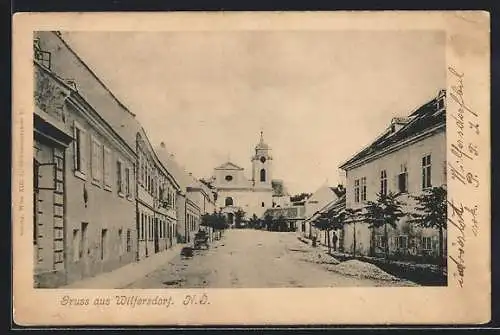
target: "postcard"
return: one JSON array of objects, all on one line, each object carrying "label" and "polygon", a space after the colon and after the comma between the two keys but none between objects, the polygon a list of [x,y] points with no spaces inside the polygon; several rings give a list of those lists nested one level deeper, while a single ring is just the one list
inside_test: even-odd
[{"label": "postcard", "polygon": [[337,12],[20,13],[13,16],[13,223],[13,311],[15,323],[26,326],[111,325],[339,325],[392,324],[482,324],[491,318],[490,221],[490,13],[479,11],[377,11]]}]

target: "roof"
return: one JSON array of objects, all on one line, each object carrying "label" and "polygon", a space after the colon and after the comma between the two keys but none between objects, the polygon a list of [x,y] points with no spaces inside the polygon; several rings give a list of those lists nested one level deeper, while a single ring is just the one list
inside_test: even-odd
[{"label": "roof", "polygon": [[340,185],[336,187],[330,187],[330,188],[336,195],[336,196],[340,198],[341,196],[345,195],[346,190],[345,189],[342,185]]},{"label": "roof", "polygon": [[[55,37],[55,39],[44,37],[42,41],[44,49],[48,47],[54,58],[52,65],[52,70],[59,76],[65,79],[70,79],[75,82],[78,93],[114,130],[127,144],[136,153],[136,135],[140,130],[141,126],[134,114],[127,109],[84,61],[80,57],[63,37],[56,33],[52,32],[36,32],[40,35]],[[69,52],[68,57],[64,56],[65,49]],[[80,63],[81,66],[75,66],[75,63]],[[61,44],[66,48],[60,48]]]},{"label": "roof", "polygon": [[260,136],[260,140],[256,147],[256,150],[263,149],[268,150],[266,149],[270,149],[269,148],[268,144],[265,143],[263,137],[263,133],[261,130]]},{"label": "roof", "polygon": [[179,184],[180,188],[184,191],[193,183],[192,177],[176,162],[174,156],[170,153],[165,148],[160,145],[155,148],[154,149],[158,158],[167,170],[171,173],[174,178]]},{"label": "roof", "polygon": [[[437,101],[445,96],[445,90],[441,90],[437,96],[425,104],[416,109],[414,112],[410,114],[402,127],[394,132],[389,128],[379,137],[372,143],[341,165],[340,168],[343,169],[352,164],[368,157],[373,154],[405,140],[412,138],[425,131],[446,124],[446,112],[445,108],[439,108]],[[401,124],[399,121],[395,123]]]},{"label": "roof", "polygon": [[229,161],[215,168],[217,170],[243,170],[243,168],[239,167],[239,166]]}]

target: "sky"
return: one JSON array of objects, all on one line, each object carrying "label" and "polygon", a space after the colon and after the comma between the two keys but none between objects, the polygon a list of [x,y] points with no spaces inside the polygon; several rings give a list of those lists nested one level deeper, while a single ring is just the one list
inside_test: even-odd
[{"label": "sky", "polygon": [[251,178],[251,158],[261,132],[272,150],[273,164],[272,178],[283,180],[289,193],[313,192],[324,184],[335,186],[344,180],[338,166],[374,140],[388,125],[392,117],[406,115],[435,96],[446,85],[445,38],[443,32],[431,31],[220,31],[177,32],[67,32],[62,35],[79,55],[124,105],[138,117],[154,146],[163,141],[179,163],[198,178],[211,176],[215,167],[229,160],[245,169],[247,177]]}]

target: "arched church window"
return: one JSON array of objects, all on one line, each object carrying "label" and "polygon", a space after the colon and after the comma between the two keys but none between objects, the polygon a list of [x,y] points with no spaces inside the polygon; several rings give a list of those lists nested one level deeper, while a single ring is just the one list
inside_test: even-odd
[{"label": "arched church window", "polygon": [[265,207],[265,203],[263,201],[261,204],[262,207]]},{"label": "arched church window", "polygon": [[261,182],[265,182],[266,180],[266,173],[265,169],[261,169],[260,172],[260,180]]},{"label": "arched church window", "polygon": [[233,204],[233,199],[230,197],[226,197],[225,202],[225,206],[232,206]]}]

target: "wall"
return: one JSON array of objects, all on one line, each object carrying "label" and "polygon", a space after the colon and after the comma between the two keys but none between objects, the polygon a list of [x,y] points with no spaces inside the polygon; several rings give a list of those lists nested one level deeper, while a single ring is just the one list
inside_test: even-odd
[{"label": "wall", "polygon": [[[222,189],[218,191],[217,205],[218,208],[225,208],[225,201],[227,197],[233,197],[233,205],[237,207],[241,207],[246,213],[246,218],[250,218],[255,214],[259,217],[261,217],[267,208],[272,208],[272,189],[259,191],[245,190],[228,190]],[[261,204],[264,203],[264,206]]]},{"label": "wall", "polygon": [[[367,177],[367,201],[376,201],[376,195],[380,190],[380,171],[384,169],[387,171],[387,178],[388,192],[398,192],[397,176],[400,171],[400,165],[406,162],[408,174],[408,192],[414,195],[422,194],[422,171],[421,164],[423,155],[431,154],[431,180],[432,186],[440,186],[446,183],[446,143],[445,132],[441,132],[370,162],[347,172],[347,181],[346,208],[357,208],[362,207],[364,203],[355,203],[354,180],[363,177]],[[437,250],[437,230],[431,229],[420,229],[416,227],[411,227],[406,223],[406,219],[402,219],[395,230],[389,229],[389,246],[392,254],[405,253],[412,253],[416,255],[429,254],[435,254]],[[370,245],[372,234],[366,223],[361,222],[357,224],[357,252],[366,255],[370,254]],[[353,250],[353,224],[345,226],[344,247],[348,252]],[[396,238],[400,235],[408,235],[410,247],[416,251],[398,251],[396,247]],[[421,250],[422,236],[432,238],[433,249],[428,252]],[[402,196],[401,200],[408,204],[404,207],[404,211],[411,211],[414,204],[410,198]],[[374,248],[375,253],[379,254],[383,252],[380,248]],[[383,234],[382,229],[375,234]]]},{"label": "wall", "polygon": [[[66,174],[67,178],[67,228],[66,232],[68,267],[68,282],[115,269],[135,260],[137,235],[136,228],[136,218],[134,190],[135,180],[134,160],[130,153],[125,154],[124,149],[116,147],[109,137],[100,133],[83,117],[75,109],[71,108],[68,114],[70,122],[75,121],[87,131],[82,139],[86,142],[85,151],[86,158],[84,162],[85,177],[75,171],[74,159],[75,159],[74,145],[67,150]],[[103,178],[98,182],[92,181],[91,170],[91,144],[90,135],[92,135],[104,145],[110,149],[111,158],[110,175],[110,188],[105,188],[103,184]],[[129,195],[118,193],[117,182],[117,167],[116,163],[119,158],[123,163],[122,172],[126,168],[130,169],[131,174]],[[107,230],[104,245],[100,242],[103,228]],[[129,247],[127,251],[127,235],[130,236]],[[105,257],[101,257],[103,245]],[[87,223],[85,235],[83,227]],[[121,228],[121,241],[118,233]]]},{"label": "wall", "polygon": [[305,212],[304,214],[306,219],[310,217],[316,213],[316,212],[324,207],[329,203],[338,198],[330,188],[330,187],[326,185],[321,187],[312,194],[305,202]]}]

